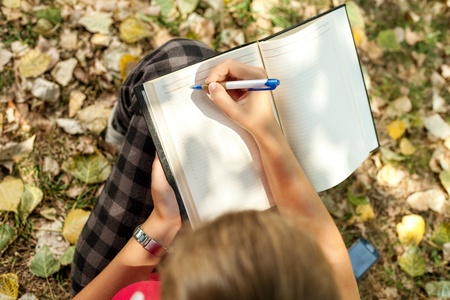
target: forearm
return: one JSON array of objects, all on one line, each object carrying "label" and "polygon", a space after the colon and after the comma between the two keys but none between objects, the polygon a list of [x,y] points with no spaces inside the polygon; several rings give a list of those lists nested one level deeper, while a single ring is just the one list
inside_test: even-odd
[{"label": "forearm", "polygon": [[[162,258],[154,255],[153,255],[146,250],[132,237],[118,254],[104,270],[87,286],[73,299],[110,299],[123,288],[138,281],[148,280],[151,273]],[[163,245],[167,247],[171,245],[179,228],[168,227],[157,217],[152,214],[141,227],[143,231]]]},{"label": "forearm", "polygon": [[342,294],[347,299],[358,299],[359,295],[347,251],[339,231],[326,208],[298,162],[277,123],[274,121],[259,129],[255,129],[253,135],[259,147],[264,168],[275,202],[281,214],[288,218],[294,219],[300,227],[313,235],[329,261],[331,265]]}]

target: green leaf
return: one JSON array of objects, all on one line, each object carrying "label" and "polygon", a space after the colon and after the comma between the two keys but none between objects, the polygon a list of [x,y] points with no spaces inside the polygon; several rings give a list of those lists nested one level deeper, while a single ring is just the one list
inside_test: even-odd
[{"label": "green leaf", "polygon": [[48,246],[44,245],[36,254],[32,260],[30,266],[30,271],[35,275],[39,277],[46,278],[59,271],[61,267],[61,263],[55,257],[51,252]]},{"label": "green leaf", "polygon": [[62,168],[83,182],[90,184],[91,183],[99,183],[105,181],[108,177],[111,171],[111,167],[107,159],[100,153],[96,151],[96,153],[89,155],[83,155],[79,154],[72,157],[62,165]]},{"label": "green leaf", "polygon": [[437,244],[437,245],[442,246],[446,243],[450,242],[450,223],[440,223],[434,231],[432,235],[432,241]]},{"label": "green leaf", "polygon": [[70,246],[63,254],[60,258],[61,265],[64,266],[70,265],[72,263],[75,251],[75,246]]},{"label": "green leaf", "polygon": [[167,17],[171,11],[175,8],[175,1],[173,0],[156,0],[156,3],[160,6],[161,10],[161,14],[163,17]]},{"label": "green leaf", "polygon": [[183,14],[186,15],[193,12],[197,7],[199,2],[199,0],[177,0],[177,3],[179,11]]},{"label": "green leaf", "polygon": [[371,203],[365,195],[361,196],[356,196],[351,193],[351,191],[348,191],[348,198],[350,203],[355,206],[367,204]]},{"label": "green leaf", "polygon": [[365,26],[365,22],[362,13],[361,9],[356,3],[352,1],[348,1],[347,3],[346,1],[346,7],[350,23],[352,28],[364,28]]},{"label": "green leaf", "polygon": [[434,282],[430,282],[426,283],[425,288],[427,293],[429,297],[448,298],[450,298],[450,281],[432,281]]},{"label": "green leaf", "polygon": [[425,259],[419,248],[415,246],[410,246],[406,252],[400,257],[398,261],[401,269],[405,272],[412,277],[422,276],[425,272],[426,268],[426,264]]},{"label": "green leaf", "polygon": [[8,245],[12,242],[15,235],[15,231],[14,228],[13,228],[8,225],[4,224],[0,224],[0,254],[6,249]]},{"label": "green leaf", "polygon": [[43,198],[43,192],[37,187],[29,185],[25,185],[24,191],[22,195],[20,203],[18,208],[19,216],[22,221],[26,219],[29,215],[37,206],[42,200]]},{"label": "green leaf", "polygon": [[401,47],[397,39],[397,37],[394,31],[389,29],[379,32],[379,33],[377,37],[377,42],[379,46],[386,50],[391,51],[397,51],[401,50]]},{"label": "green leaf", "polygon": [[39,19],[43,18],[46,19],[55,25],[60,23],[62,19],[61,13],[60,9],[56,8],[49,8],[37,11],[36,12],[36,18]]},{"label": "green leaf", "polygon": [[444,170],[446,171],[442,171],[439,175],[440,180],[442,185],[443,185],[449,195],[450,193],[450,171],[448,170]]}]

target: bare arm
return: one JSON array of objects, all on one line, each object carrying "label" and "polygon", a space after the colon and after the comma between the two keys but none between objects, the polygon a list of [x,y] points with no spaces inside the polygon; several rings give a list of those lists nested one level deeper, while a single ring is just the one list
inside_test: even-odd
[{"label": "bare arm", "polygon": [[[123,288],[133,283],[149,279],[150,274],[162,258],[151,254],[146,250],[132,237],[118,254],[103,271],[73,299],[110,299]],[[152,171],[152,194],[155,208],[149,217],[141,226],[142,230],[158,242],[167,247],[171,245],[181,225],[180,214],[173,191],[167,182],[158,158],[155,158]]]},{"label": "bare arm", "polygon": [[[281,130],[273,114],[269,94],[265,92],[245,92],[229,94],[219,84],[210,84],[210,90],[211,98],[222,111],[232,120],[252,134],[259,147],[265,172],[268,179],[269,185],[280,213],[286,217],[291,218],[293,213],[302,228],[307,230],[315,236],[319,245],[331,264],[342,298],[349,299],[359,299],[359,294],[347,250],[338,229],[323,203],[306,176],[294,155]],[[265,71],[258,68],[254,68],[232,61],[227,61],[212,70],[206,82],[210,83],[234,79],[248,79],[267,78]]]}]

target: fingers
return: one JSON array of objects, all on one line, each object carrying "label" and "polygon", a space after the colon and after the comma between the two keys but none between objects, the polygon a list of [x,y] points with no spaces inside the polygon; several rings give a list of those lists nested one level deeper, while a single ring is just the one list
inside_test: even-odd
[{"label": "fingers", "polygon": [[267,74],[265,70],[261,68],[249,66],[233,60],[227,60],[212,69],[208,77],[205,82],[208,84],[212,82],[219,82],[229,80],[237,80],[256,79],[267,78]]},{"label": "fingers", "polygon": [[209,83],[209,91],[211,98],[216,105],[224,112],[227,117],[235,121],[235,117],[239,112],[239,105],[232,99],[223,86],[215,82]]}]

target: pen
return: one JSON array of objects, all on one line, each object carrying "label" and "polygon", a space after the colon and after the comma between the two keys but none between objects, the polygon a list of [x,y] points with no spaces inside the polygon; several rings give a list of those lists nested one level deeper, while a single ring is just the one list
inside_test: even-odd
[{"label": "pen", "polygon": [[[223,87],[228,90],[235,89],[246,89],[249,91],[257,91],[274,90],[281,82],[277,79],[257,79],[255,80],[243,80],[235,81],[219,82]],[[194,85],[189,88],[199,90],[208,90],[208,84],[200,84],[198,85]]]}]

